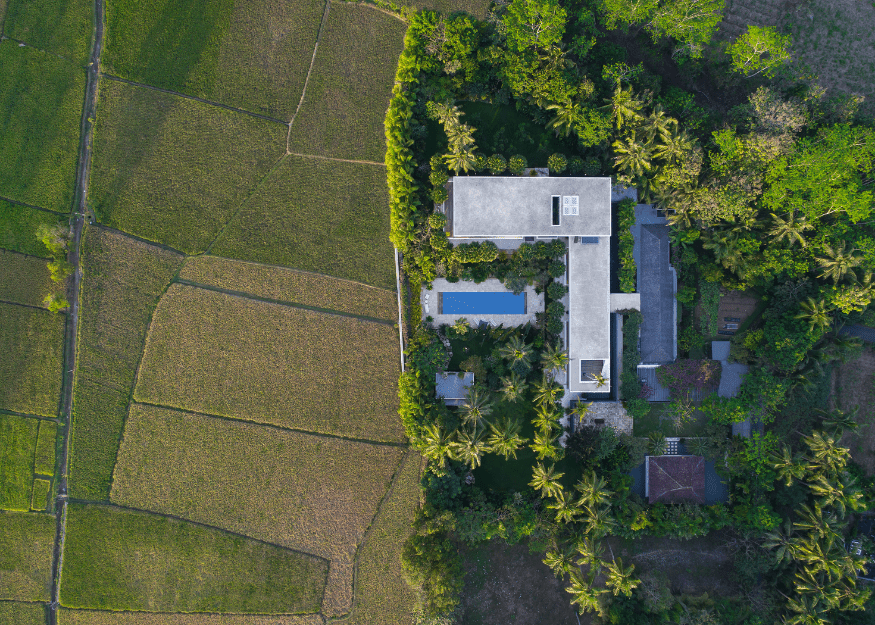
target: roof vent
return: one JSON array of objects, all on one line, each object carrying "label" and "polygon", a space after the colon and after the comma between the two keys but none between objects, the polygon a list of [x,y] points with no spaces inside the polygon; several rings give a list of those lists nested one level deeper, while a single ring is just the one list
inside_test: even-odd
[{"label": "roof vent", "polygon": [[579,216],[579,196],[562,196],[562,214],[565,216]]}]

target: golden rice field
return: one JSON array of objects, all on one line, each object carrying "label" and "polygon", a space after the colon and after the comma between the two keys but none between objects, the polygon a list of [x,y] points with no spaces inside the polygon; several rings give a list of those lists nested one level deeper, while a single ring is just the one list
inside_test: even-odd
[{"label": "golden rice field", "polygon": [[411,527],[420,494],[421,455],[412,449],[407,455],[401,468],[398,472],[389,493],[383,502],[363,545],[359,550],[356,564],[355,601],[353,610],[349,617],[343,620],[344,625],[371,625],[378,622],[384,625],[409,625],[411,613],[415,605],[415,595],[403,578],[400,556],[404,543],[412,531]]},{"label": "golden rice field", "polygon": [[180,279],[227,290],[243,292],[259,297],[338,311],[360,316],[396,321],[398,314],[396,294],[390,291],[352,281],[320,274],[211,256],[197,256],[189,258],[179,275]]},{"label": "golden rice field", "polygon": [[404,432],[397,415],[398,337],[394,326],[258,301],[174,283],[155,310],[133,398],[137,401],[315,432],[370,440],[404,442]]},{"label": "golden rice field", "polygon": [[348,613],[352,604],[353,562],[357,548],[371,522],[405,451],[400,446],[374,444],[311,435],[150,406],[135,404],[131,407],[114,474],[111,501],[120,505],[170,514],[330,559],[329,577],[321,612],[329,617]]},{"label": "golden rice field", "polygon": [[43,298],[51,292],[55,291],[55,284],[51,281],[46,259],[25,255],[0,249],[0,300],[34,306],[43,306]]},{"label": "golden rice field", "polygon": [[55,518],[49,515],[20,512],[0,512],[0,600],[45,601],[49,599],[51,576],[52,551],[55,534]]},{"label": "golden rice field", "polygon": [[307,615],[256,615],[178,614],[135,612],[116,612],[61,609],[58,616],[58,625],[324,625],[324,620],[319,614]]}]

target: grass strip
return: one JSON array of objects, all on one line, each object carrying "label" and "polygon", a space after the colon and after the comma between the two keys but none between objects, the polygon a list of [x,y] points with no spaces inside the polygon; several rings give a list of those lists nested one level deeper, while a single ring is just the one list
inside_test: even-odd
[{"label": "grass strip", "polygon": [[43,306],[44,297],[55,290],[55,285],[51,280],[45,259],[20,254],[0,249],[0,300],[32,306]]},{"label": "grass strip", "polygon": [[34,511],[45,512],[48,506],[48,501],[51,488],[51,481],[38,478],[33,480],[32,495],[31,497],[30,510]]},{"label": "grass strip", "polygon": [[91,45],[93,6],[91,0],[9,0],[3,29],[6,36],[25,42],[29,46],[44,50],[66,58],[83,67],[87,64]]},{"label": "grass strip", "polygon": [[290,152],[349,159],[382,162],[385,152],[384,119],[391,95],[398,58],[403,47],[405,23],[383,12],[355,4],[331,3],[302,106],[292,126],[289,145]]},{"label": "grass strip", "polygon": [[368,164],[342,163],[289,155],[243,206],[210,250],[214,255],[289,267],[331,275],[394,291],[395,279],[392,258],[393,249],[389,237],[389,205],[384,168]]},{"label": "grass strip", "polygon": [[116,81],[106,81],[101,85],[90,192],[99,221],[118,229],[190,253],[203,251],[283,153],[287,129],[285,125],[266,121],[171,94]]},{"label": "grass strip", "polygon": [[84,274],[81,295],[78,364],[74,395],[70,458],[70,493],[75,499],[108,500],[112,471],[133,384],[152,312],[160,296],[182,262],[181,255],[98,228],[89,228],[83,235],[81,266]]},{"label": "grass strip", "polygon": [[0,247],[12,251],[39,257],[48,258],[48,253],[44,244],[36,238],[36,233],[40,226],[55,226],[67,223],[67,217],[54,213],[12,203],[4,200],[0,200]]},{"label": "grass strip", "polygon": [[57,423],[50,421],[40,421],[39,426],[34,462],[34,473],[41,475],[45,475],[50,476],[54,475],[57,427]]},{"label": "grass strip", "polygon": [[0,195],[21,202],[65,213],[70,211],[74,192],[80,125],[86,78],[84,69],[51,54],[28,47],[19,47],[15,40],[0,41],[0,110],[4,111],[2,129],[0,133]]},{"label": "grass strip", "polygon": [[55,537],[55,518],[51,515],[26,512],[0,512],[0,600],[37,601],[47,601],[49,597],[51,574],[52,551]]},{"label": "grass strip", "polygon": [[398,447],[316,436],[155,407],[135,404],[131,408],[114,475],[112,501],[122,505],[174,515],[327,558],[332,561],[322,614],[338,616],[351,608],[353,558],[405,449]]},{"label": "grass strip", "polygon": [[403,443],[405,434],[397,417],[397,331],[389,325],[258,301],[174,283],[157,307],[147,341],[134,395],[136,401],[351,438]]},{"label": "grass strip", "polygon": [[38,423],[36,419],[5,415],[0,415],[0,509],[27,511],[30,507],[30,494],[34,462],[34,449],[36,444]]},{"label": "grass strip", "polygon": [[0,361],[0,407],[14,412],[52,417],[57,415],[62,373],[63,342],[66,316],[32,308],[0,303],[0,354],[4,354]]},{"label": "grass strip", "polygon": [[328,566],[324,560],[211,528],[161,516],[107,506],[75,503],[69,506],[61,594],[63,604],[67,607],[178,612],[316,613],[319,609]]}]

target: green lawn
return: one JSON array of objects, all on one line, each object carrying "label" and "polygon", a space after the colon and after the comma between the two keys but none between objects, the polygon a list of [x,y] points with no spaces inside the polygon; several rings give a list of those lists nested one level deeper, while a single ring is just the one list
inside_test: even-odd
[{"label": "green lawn", "polygon": [[298,0],[291,2],[217,0],[207,3],[196,0],[110,0],[107,5],[107,33],[103,63],[109,73],[129,79],[195,96],[289,121],[298,104],[314,48],[325,0]]},{"label": "green lawn", "polygon": [[633,435],[637,437],[644,437],[655,431],[661,431],[666,437],[697,437],[703,435],[704,430],[708,423],[707,416],[697,409],[694,413],[694,419],[686,424],[679,430],[675,429],[671,423],[668,414],[669,402],[651,402],[651,412],[644,417],[634,419]]},{"label": "green lawn", "polygon": [[0,407],[17,412],[52,417],[57,415],[62,373],[63,344],[66,316],[42,310],[0,303],[0,354],[4,354],[0,361]]},{"label": "green lawn", "polygon": [[67,224],[67,217],[55,213],[38,210],[0,200],[0,247],[12,251],[39,257],[47,257],[48,253],[44,244],[36,238],[36,232],[40,226],[51,226]]},{"label": "green lawn", "polygon": [[0,300],[10,302],[33,306],[43,306],[43,298],[55,290],[55,285],[51,279],[46,260],[38,257],[28,256],[0,249]]},{"label": "green lawn", "polygon": [[52,554],[56,525],[55,518],[51,515],[20,512],[0,512],[0,600],[37,601],[48,601],[50,588]]},{"label": "green lawn", "polygon": [[285,126],[169,94],[105,79],[101,84],[90,195],[99,220],[123,231],[191,253],[203,252],[283,152],[287,130]]},{"label": "green lawn", "polygon": [[243,207],[210,251],[214,255],[292,267],[354,280],[395,291],[395,281],[392,246],[389,240],[389,204],[384,167],[365,164],[334,162],[321,159],[288,156]]},{"label": "green lawn", "polygon": [[83,281],[81,295],[78,366],[74,395],[70,458],[70,495],[81,499],[108,500],[113,466],[134,380],[152,313],[160,296],[181,264],[182,257],[157,247],[97,228],[88,228],[83,236],[82,255]]},{"label": "green lawn", "polygon": [[37,437],[38,420],[8,415],[0,415],[0,509],[26,511],[30,508],[31,495],[34,467],[34,453]]},{"label": "green lawn", "polygon": [[293,124],[290,140],[290,152],[312,154],[338,158],[382,162],[386,151],[383,123],[391,94],[398,57],[402,49],[405,26],[403,22],[382,12],[353,4],[332,3],[324,29],[302,107]]},{"label": "green lawn", "polygon": [[29,47],[20,47],[12,40],[0,41],[0,110],[5,111],[0,123],[0,195],[22,202],[62,212],[70,212],[73,197],[82,107],[85,85],[85,70],[70,62]]},{"label": "green lawn", "polygon": [[90,50],[93,25],[93,2],[89,0],[8,0],[7,12],[3,29],[6,36],[25,42],[29,46],[41,49],[66,58],[81,66],[87,65]]},{"label": "green lawn", "polygon": [[319,610],[328,567],[324,560],[211,528],[156,515],[99,505],[70,504],[69,508],[61,592],[61,602],[65,607],[172,612],[291,613],[313,613]]}]

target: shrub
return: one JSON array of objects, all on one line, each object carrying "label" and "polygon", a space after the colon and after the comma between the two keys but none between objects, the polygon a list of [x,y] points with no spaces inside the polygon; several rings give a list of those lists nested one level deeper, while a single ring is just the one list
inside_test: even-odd
[{"label": "shrub", "polygon": [[555,318],[549,318],[546,324],[545,328],[549,333],[554,334],[560,334],[564,327],[561,319]]},{"label": "shrub", "polygon": [[474,168],[476,172],[480,172],[485,171],[488,167],[488,159],[484,154],[480,153],[475,153],[475,161]]},{"label": "shrub", "polygon": [[579,176],[584,172],[585,168],[585,162],[581,157],[577,156],[572,156],[569,160],[568,165],[568,169],[569,173],[573,176]]},{"label": "shrub", "polygon": [[547,289],[547,293],[549,297],[553,300],[559,300],[568,292],[568,288],[563,284],[553,281],[548,285]]},{"label": "shrub", "polygon": [[559,319],[564,315],[565,311],[565,306],[561,302],[557,301],[553,301],[548,305],[546,310],[547,314],[550,318]]},{"label": "shrub", "polygon": [[625,408],[628,414],[635,419],[642,418],[649,414],[651,407],[650,403],[642,398],[639,397],[628,400],[625,404]]},{"label": "shrub", "polygon": [[446,189],[442,187],[435,187],[432,191],[431,195],[432,199],[435,204],[443,204],[448,198],[448,193]]},{"label": "shrub", "polygon": [[448,175],[445,171],[439,170],[432,170],[429,179],[431,183],[434,187],[441,187],[447,183],[449,179]]},{"label": "shrub", "polygon": [[718,283],[712,281],[708,281],[703,279],[699,283],[700,300],[702,312],[702,316],[700,320],[700,329],[702,333],[708,336],[713,336],[717,334],[718,328],[718,315],[720,295],[720,287]]},{"label": "shrub", "polygon": [[508,162],[508,168],[511,174],[516,175],[521,175],[527,167],[527,159],[521,155],[518,154],[511,156]]},{"label": "shrub", "polygon": [[51,313],[57,313],[68,308],[69,308],[69,303],[65,297],[56,293],[51,293],[44,298],[43,302]]},{"label": "shrub", "polygon": [[496,175],[504,172],[507,168],[507,160],[500,154],[495,153],[487,159],[487,167],[491,173]]},{"label": "shrub", "polygon": [[620,202],[618,210],[619,248],[618,253],[620,264],[619,278],[620,282],[620,288],[622,292],[635,292],[637,285],[637,269],[633,254],[634,242],[634,237],[630,229],[635,224],[635,201],[628,198]]},{"label": "shrub", "polygon": [[429,227],[433,230],[442,230],[445,226],[447,222],[446,215],[442,213],[438,213],[436,212],[429,216]]},{"label": "shrub", "polygon": [[548,167],[550,172],[556,174],[561,174],[566,170],[568,163],[567,158],[562,153],[553,153],[548,159]]},{"label": "shrub", "polygon": [[670,389],[671,394],[676,397],[686,396],[694,389],[700,391],[719,382],[720,366],[718,361],[704,360],[677,360],[676,362],[658,367],[656,371],[657,377],[662,385]]},{"label": "shrub", "polygon": [[683,304],[688,307],[692,306],[696,296],[696,290],[694,287],[686,286],[687,285],[681,287],[678,291],[676,295],[677,300]]},{"label": "shrub", "polygon": [[598,176],[601,174],[602,168],[601,162],[598,158],[594,157],[590,157],[585,160],[583,174],[586,176]]},{"label": "shrub", "polygon": [[560,261],[554,261],[549,265],[548,270],[548,274],[553,278],[557,278],[563,276],[566,268],[564,263]]}]

